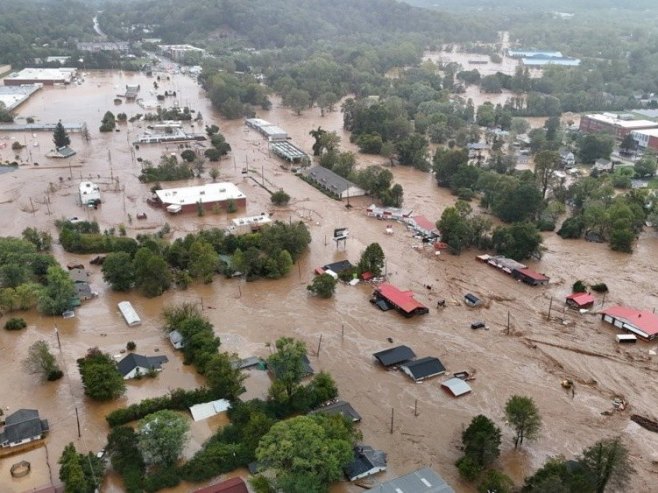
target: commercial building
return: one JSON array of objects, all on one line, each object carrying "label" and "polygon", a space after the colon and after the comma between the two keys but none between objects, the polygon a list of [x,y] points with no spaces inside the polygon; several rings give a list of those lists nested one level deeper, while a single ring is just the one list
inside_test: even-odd
[{"label": "commercial building", "polygon": [[39,83],[44,85],[67,84],[71,83],[77,72],[77,68],[69,68],[64,67],[60,68],[26,68],[18,72],[11,73],[4,80],[4,86],[14,86]]},{"label": "commercial building", "polygon": [[130,44],[127,42],[115,42],[103,41],[101,42],[78,42],[76,46],[79,51],[98,53],[99,52],[126,52],[130,50]]},{"label": "commercial building", "polygon": [[186,187],[167,189],[162,189],[155,192],[160,203],[171,212],[170,206],[176,206],[176,212],[192,212],[197,211],[199,206],[207,210],[217,207],[226,208],[231,201],[238,207],[246,207],[246,196],[233,183],[225,182],[221,183],[212,183],[199,186]]},{"label": "commercial building", "polygon": [[654,121],[634,119],[632,115],[622,114],[603,113],[601,114],[591,114],[582,116],[580,121],[579,130],[586,133],[607,133],[619,139],[623,139],[627,135],[632,132],[640,130],[658,128],[658,123]]},{"label": "commercial building", "polygon": [[13,86],[0,86],[0,102],[3,103],[7,110],[11,111],[17,108],[31,97],[36,92],[43,87],[39,84],[25,84],[27,85]]},{"label": "commercial building", "polygon": [[306,172],[305,176],[307,180],[315,185],[323,191],[331,195],[341,199],[366,195],[366,191],[362,189],[355,184],[330,170],[322,166],[315,166]]},{"label": "commercial building", "polygon": [[651,129],[636,130],[631,133],[632,137],[635,141],[640,149],[645,150],[649,149],[658,152],[658,128]]},{"label": "commercial building", "polygon": [[654,340],[658,334],[658,315],[649,311],[644,311],[622,306],[612,306],[602,311],[602,320],[613,325],[618,328],[635,334],[645,340],[648,341]]},{"label": "commercial building", "polygon": [[183,45],[159,45],[159,49],[161,54],[170,58],[175,61],[179,62],[184,60],[185,56],[189,54],[198,54],[205,57],[206,52],[204,49],[200,48],[190,45],[185,44]]},{"label": "commercial building", "polygon": [[244,217],[232,219],[231,224],[228,228],[229,232],[236,235],[249,233],[259,231],[262,226],[271,224],[273,222],[268,215],[260,215],[258,216]]},{"label": "commercial building", "polygon": [[403,291],[388,283],[383,283],[376,288],[371,299],[372,302],[378,305],[381,309],[386,310],[380,305],[383,302],[390,307],[394,308],[407,317],[428,313],[429,309],[424,305],[416,300],[412,291]]},{"label": "commercial building", "polygon": [[245,120],[246,126],[256,130],[264,136],[271,142],[283,141],[287,140],[288,136],[287,132],[279,127],[265,120],[258,118],[252,118]]}]

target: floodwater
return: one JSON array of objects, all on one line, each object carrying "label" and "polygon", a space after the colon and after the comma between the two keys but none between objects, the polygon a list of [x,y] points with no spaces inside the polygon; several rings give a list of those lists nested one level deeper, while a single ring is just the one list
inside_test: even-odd
[{"label": "floodwater", "polygon": [[[183,75],[175,75],[159,89],[176,89],[180,103],[203,113],[205,123],[217,123],[232,146],[233,155],[219,163],[220,180],[234,181],[248,197],[248,207],[230,217],[272,212],[277,220],[305,220],[313,236],[309,250],[285,280],[251,282],[216,278],[213,282],[148,300],[135,293],[114,294],[104,285],[99,268],[90,266],[99,298],[85,303],[70,321],[25,313],[29,328],[19,333],[0,331],[0,406],[10,412],[18,408],[37,408],[53,429],[43,448],[0,462],[0,492],[23,492],[57,479],[57,459],[66,443],[73,442],[81,450],[99,451],[108,431],[103,417],[108,411],[178,387],[193,388],[203,380],[172,351],[160,330],[162,307],[183,301],[200,302],[222,341],[222,349],[242,355],[268,357],[270,344],[283,335],[305,340],[313,367],[333,374],[342,398],[349,401],[362,416],[363,442],[388,452],[389,470],[375,479],[389,479],[428,464],[461,492],[475,491],[460,479],[456,469],[461,431],[477,413],[489,416],[503,429],[504,438],[499,465],[519,484],[551,455],[573,456],[603,436],[623,435],[637,470],[629,490],[648,493],[658,468],[658,437],[628,420],[631,411],[657,419],[658,400],[653,387],[658,365],[649,352],[656,343],[622,347],[614,343],[614,329],[601,323],[597,315],[565,311],[562,303],[575,279],[607,283],[611,290],[605,301],[650,309],[658,305],[654,278],[658,263],[657,235],[648,231],[640,238],[633,256],[611,252],[607,246],[559,239],[554,233],[545,234],[546,254],[534,267],[552,278],[546,288],[530,288],[474,260],[475,251],[455,257],[412,248],[416,242],[402,224],[393,224],[394,235],[384,235],[385,223],[364,216],[368,198],[351,199],[352,208],[328,198],[280,166],[259,134],[245,128],[241,121],[224,121],[213,111],[197,85]],[[120,124],[120,132],[101,134],[96,129],[105,110],[144,113],[135,103],[114,106],[112,100],[127,83],[141,83],[143,95],[150,91],[153,80],[135,73],[90,72],[82,86],[43,89],[20,109],[20,115],[43,121],[87,121],[92,138],[88,143],[73,134],[72,145],[79,153],[64,163],[43,157],[50,147],[50,134],[0,134],[0,139],[16,137],[27,142],[34,162],[0,178],[0,227],[5,235],[18,235],[26,225],[55,231],[54,220],[75,215],[97,220],[103,229],[125,224],[130,235],[155,231],[168,221],[175,237],[203,227],[226,226],[227,214],[169,216],[145,204],[149,186],[138,182],[139,164],[131,155],[129,142],[141,129]],[[335,298],[322,300],[309,297],[306,290],[314,267],[345,258],[355,262],[367,244],[377,241],[383,246],[391,283],[416,292],[419,300],[432,308],[429,314],[408,320],[393,312],[380,312],[368,302],[371,286],[338,286]],[[157,378],[128,383],[128,393],[116,402],[97,404],[84,397],[75,360],[93,345],[116,355],[131,339],[141,354],[167,354],[169,361]],[[402,373],[376,367],[371,354],[394,344],[408,344],[420,356],[438,356],[450,373],[462,370],[476,371],[472,394],[457,399],[448,396],[440,389],[440,378],[414,385]],[[342,115],[335,111],[323,117],[315,108],[298,117],[275,100],[273,110],[257,115],[287,130],[296,144],[309,151],[313,141],[307,132],[319,126],[340,133],[344,148],[354,150],[342,128]],[[392,171],[405,190],[405,205],[435,221],[455,199],[447,190],[437,188],[431,175],[396,166]],[[534,397],[543,418],[544,430],[539,439],[514,452],[511,431],[505,424],[504,403],[513,393]],[[57,350],[56,325],[63,348],[57,353],[67,375],[56,383],[43,383],[24,373],[20,366],[30,344],[41,337]],[[90,176],[103,184],[103,204],[96,210],[81,209],[75,202],[79,179]],[[186,455],[193,453],[221,422],[195,423]],[[272,208],[267,194],[254,180],[285,190],[294,198],[286,208]],[[144,323],[128,329],[116,309],[116,302],[130,299]],[[33,462],[31,476],[11,481],[8,468],[23,457]],[[268,383],[262,373],[249,376],[249,397],[265,394]],[[174,147],[142,146],[134,156],[156,160],[162,151],[175,152]],[[468,291],[486,300],[482,309],[467,309],[460,300]],[[618,394],[628,400],[630,411],[604,416]],[[335,227],[349,227],[351,237],[338,249],[331,239]],[[91,260],[92,256],[69,255],[56,245],[53,253],[63,262]],[[577,383],[573,400],[559,385],[565,377]],[[472,320],[486,320],[490,331],[472,331],[469,327]],[[120,482],[113,475],[102,491],[121,492]],[[333,493],[361,492],[357,486],[341,484],[332,489]],[[384,163],[378,156],[359,156],[359,164]],[[195,487],[183,484],[170,492],[183,493]],[[446,309],[434,309],[438,298],[447,299]],[[12,151],[1,149],[0,161],[13,157]],[[75,409],[80,416],[81,438],[77,432]],[[134,219],[143,210],[149,215],[143,222]],[[545,320],[552,298],[552,321]],[[207,176],[188,183],[206,182]],[[248,178],[240,171],[248,166]]]}]

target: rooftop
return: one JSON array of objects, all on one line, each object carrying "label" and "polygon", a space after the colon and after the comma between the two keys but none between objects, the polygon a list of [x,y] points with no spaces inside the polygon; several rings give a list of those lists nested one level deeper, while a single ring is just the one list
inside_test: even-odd
[{"label": "rooftop", "polygon": [[8,442],[10,444],[37,437],[41,435],[49,430],[48,421],[40,419],[38,410],[29,409],[20,409],[6,417],[4,430],[0,435],[0,444]]},{"label": "rooftop", "polygon": [[619,306],[612,306],[602,311],[603,315],[608,315],[617,319],[640,330],[648,336],[654,336],[658,334],[658,316],[654,312],[637,310],[629,307]]},{"label": "rooftop", "polygon": [[453,396],[458,397],[466,394],[472,391],[470,385],[465,381],[456,377],[454,377],[442,382],[441,386],[450,392]]},{"label": "rooftop", "polygon": [[523,275],[536,281],[548,281],[549,279],[548,277],[533,270],[528,268],[523,268],[519,269],[515,269],[515,270]]},{"label": "rooftop", "polygon": [[218,483],[196,490],[192,493],[249,493],[246,485],[243,479],[239,477],[234,477],[222,482]]},{"label": "rooftop", "polygon": [[12,86],[0,86],[0,102],[4,104],[5,108],[10,111],[17,107],[28,99],[30,96],[41,88],[41,84],[26,84],[28,85]]},{"label": "rooftop", "polygon": [[635,128],[640,129],[647,127],[658,127],[658,123],[647,120],[637,120],[621,118],[620,115],[609,113],[603,113],[599,114],[590,114],[586,115],[589,119],[610,125],[617,126],[622,128],[631,129]]},{"label": "rooftop", "polygon": [[18,72],[14,72],[5,78],[9,80],[14,79],[21,79],[33,81],[56,81],[69,82],[78,69],[69,67],[63,67],[61,68],[26,68]]},{"label": "rooftop", "polygon": [[339,195],[353,187],[358,188],[355,184],[330,170],[322,166],[315,166],[308,171],[307,176],[324,187]]},{"label": "rooftop", "polygon": [[444,373],[446,369],[440,360],[435,357],[425,357],[402,364],[401,367],[412,379],[419,380]]},{"label": "rooftop", "polygon": [[375,493],[454,493],[454,491],[439,475],[427,467],[418,470],[378,485],[366,491]]},{"label": "rooftop", "polygon": [[387,349],[373,354],[373,355],[382,365],[387,367],[405,362],[411,360],[416,356],[412,349],[405,345]]},{"label": "rooftop", "polygon": [[410,313],[417,309],[427,309],[424,305],[416,300],[415,300],[413,291],[402,291],[396,287],[388,283],[382,283],[376,290],[377,293],[384,298],[394,304],[401,310],[407,313]]},{"label": "rooftop", "polygon": [[594,303],[595,299],[591,294],[584,292],[578,293],[573,293],[566,297],[566,299],[574,303],[579,306],[584,306],[589,304]]},{"label": "rooftop", "polygon": [[117,367],[120,373],[124,376],[128,375],[133,370],[136,368],[144,368],[156,370],[161,368],[161,364],[168,362],[168,358],[165,356],[153,356],[149,357],[134,353],[131,353],[118,362]]},{"label": "rooftop", "polygon": [[231,199],[232,200],[247,198],[234,184],[227,182],[221,183],[213,183],[197,186],[157,190],[156,193],[161,202],[167,205],[171,204],[186,205],[195,204],[199,202],[206,203],[221,202]]},{"label": "rooftop", "polygon": [[361,421],[361,417],[354,409],[351,404],[345,401],[339,401],[322,407],[314,410],[309,413],[314,414],[318,413],[325,414],[334,415],[338,414],[354,422],[358,422]]},{"label": "rooftop", "polygon": [[424,216],[420,215],[419,215],[412,218],[417,227],[428,231],[436,230],[436,225],[431,221]]},{"label": "rooftop", "polygon": [[651,137],[658,137],[658,128],[652,128],[650,129],[641,129],[635,130],[634,129],[633,134],[637,134],[646,136]]}]

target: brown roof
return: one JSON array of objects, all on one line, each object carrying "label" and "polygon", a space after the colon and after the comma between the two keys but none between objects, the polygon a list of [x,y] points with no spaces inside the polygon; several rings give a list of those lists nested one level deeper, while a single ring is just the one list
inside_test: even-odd
[{"label": "brown roof", "polygon": [[219,483],[217,483],[197,490],[193,493],[249,493],[249,492],[243,479],[239,477],[235,477]]}]

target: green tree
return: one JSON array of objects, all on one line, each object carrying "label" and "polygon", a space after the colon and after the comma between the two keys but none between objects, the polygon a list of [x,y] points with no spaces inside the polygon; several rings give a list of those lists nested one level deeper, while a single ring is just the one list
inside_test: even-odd
[{"label": "green tree", "polygon": [[74,283],[66,271],[57,266],[48,267],[46,279],[46,287],[40,292],[38,303],[39,311],[47,315],[60,315],[70,308],[72,300],[75,298],[76,294]]},{"label": "green tree", "polygon": [[523,444],[524,439],[532,440],[538,436],[541,426],[541,418],[538,410],[532,398],[524,396],[514,395],[506,402],[505,409],[505,414],[510,426],[515,430],[515,438],[514,440],[515,448]]},{"label": "green tree", "polygon": [[181,157],[183,160],[191,163],[192,162],[196,159],[196,154],[193,150],[189,149],[188,149],[181,151]]},{"label": "green tree", "polygon": [[28,241],[33,244],[38,252],[49,251],[51,247],[52,243],[52,237],[49,232],[44,231],[40,231],[35,228],[28,227],[22,231],[22,238],[26,241]]},{"label": "green tree", "polygon": [[220,151],[214,148],[209,148],[204,151],[204,155],[209,161],[213,162],[217,162],[221,159],[221,155]]},{"label": "green tree", "polygon": [[443,212],[441,218],[436,225],[441,234],[442,241],[448,244],[450,248],[454,253],[459,254],[465,249],[470,247],[473,242],[473,231],[470,223],[467,217],[463,216],[456,207],[448,207]]},{"label": "green tree", "polygon": [[533,257],[537,257],[541,255],[542,237],[534,224],[527,222],[525,223],[516,223],[509,226],[500,226],[495,229],[492,238],[492,244],[498,254],[520,261],[526,259]]},{"label": "green tree", "polygon": [[127,291],[131,288],[135,281],[135,269],[130,254],[126,252],[111,252],[106,257],[101,268],[103,275],[103,279],[110,284],[111,288],[116,291]]},{"label": "green tree", "polygon": [[464,453],[467,457],[471,457],[479,466],[484,467],[489,466],[500,455],[501,431],[488,417],[482,415],[478,415],[472,420],[470,424],[462,434],[462,440]]},{"label": "green tree", "polygon": [[546,150],[538,153],[534,158],[535,166],[534,173],[540,189],[542,199],[546,199],[546,193],[551,185],[551,184],[555,182],[555,173],[559,168],[561,164],[561,159],[559,153],[555,151],[550,151]]},{"label": "green tree", "polygon": [[594,163],[598,158],[609,159],[614,146],[614,139],[612,136],[604,134],[588,134],[580,139],[579,144],[578,156],[581,162],[588,164]]},{"label": "green tree", "polygon": [[266,435],[260,440],[256,453],[258,460],[269,465],[276,473],[276,485],[279,489],[288,493],[325,493],[331,483],[339,480],[342,476],[344,467],[353,460],[353,443],[356,437],[352,424],[340,416],[328,416],[320,414],[307,416],[297,416],[274,424]]},{"label": "green tree", "polygon": [[637,150],[637,142],[634,138],[631,132],[625,135],[621,142],[619,146],[621,151],[626,154],[629,154]]},{"label": "green tree", "polygon": [[234,355],[232,356],[227,353],[220,353],[212,356],[206,365],[204,374],[208,385],[213,391],[223,398],[233,401],[237,400],[240,394],[242,394],[245,390],[243,383],[246,377],[237,366],[238,358]]},{"label": "green tree", "polygon": [[360,274],[367,272],[369,272],[375,276],[380,276],[385,265],[385,256],[381,246],[377,243],[371,243],[362,254],[358,264],[357,269]]},{"label": "green tree", "polygon": [[307,286],[307,290],[313,294],[321,298],[331,298],[335,291],[336,283],[336,279],[328,274],[322,274],[313,278],[312,283]]},{"label": "green tree", "polygon": [[397,153],[400,164],[411,166],[422,171],[429,171],[430,165],[427,158],[428,148],[428,141],[423,135],[413,134],[403,139],[396,142],[396,148]]},{"label": "green tree", "polygon": [[125,383],[121,375],[118,370],[115,362],[109,354],[103,353],[97,348],[92,348],[88,350],[86,357],[77,360],[78,367],[80,372],[84,389],[86,395],[95,400],[104,401],[111,400],[120,396],[125,392]]},{"label": "green tree", "polygon": [[148,415],[138,424],[138,445],[147,464],[154,464],[168,467],[174,465],[180,456],[187,440],[189,429],[189,423],[184,417],[174,411],[162,410]]},{"label": "green tree", "polygon": [[56,148],[64,147],[70,145],[70,139],[63,125],[60,120],[56,125],[53,134],[53,141]]},{"label": "green tree", "polygon": [[287,105],[293,109],[297,115],[301,115],[302,111],[310,106],[311,102],[311,98],[309,93],[302,89],[294,89],[289,92],[284,99]]},{"label": "green tree", "polygon": [[525,493],[596,493],[586,470],[579,461],[570,461],[568,464],[563,457],[553,457],[548,459],[544,465],[531,476],[526,478],[524,485],[521,491]]},{"label": "green tree", "polygon": [[625,489],[628,485],[627,480],[634,471],[628,456],[628,450],[622,442],[620,437],[609,439],[604,439],[599,441],[592,446],[584,450],[580,462],[583,466],[596,493],[604,493],[609,486],[615,489]]},{"label": "green tree", "polygon": [[154,253],[149,248],[143,247],[136,252],[133,262],[133,267],[135,271],[135,287],[141,291],[146,297],[152,297],[159,296],[170,287],[172,277],[169,267],[163,257]]},{"label": "green tree", "polygon": [[306,374],[303,361],[307,352],[305,344],[301,341],[286,337],[282,337],[277,340],[275,344],[277,351],[268,358],[267,362],[275,374],[277,382],[281,384],[284,391],[286,400],[290,402],[302,379]]},{"label": "green tree", "polygon": [[284,191],[282,190],[278,190],[271,195],[271,201],[273,204],[278,206],[287,205],[290,200],[290,196]]},{"label": "green tree", "polygon": [[189,250],[189,273],[192,278],[201,280],[205,283],[210,283],[219,265],[219,256],[210,243],[200,239],[193,242]]},{"label": "green tree", "polygon": [[514,490],[514,485],[511,479],[503,473],[490,468],[485,474],[478,487],[478,493],[489,493],[493,492],[498,493],[512,493]]},{"label": "green tree", "polygon": [[28,355],[24,362],[25,368],[30,372],[36,374],[41,374],[42,378],[46,379],[50,381],[56,380],[62,377],[63,373],[59,367],[54,356],[49,350],[48,344],[43,340],[39,340],[32,344],[28,350]]},{"label": "green tree", "polygon": [[113,427],[108,435],[108,443],[106,449],[111,461],[112,467],[116,471],[122,476],[124,487],[127,493],[143,493],[143,478],[145,475],[145,466],[142,454],[138,447],[138,438],[133,428],[126,426]]},{"label": "green tree", "polygon": [[6,105],[2,102],[0,102],[0,122],[5,123],[11,123],[15,120],[11,112],[7,110]]},{"label": "green tree", "polygon": [[657,162],[656,157],[651,155],[647,155],[635,163],[634,168],[635,176],[642,178],[649,177],[653,177],[656,173],[658,166]]},{"label": "green tree", "polygon": [[69,443],[65,448],[58,462],[60,464],[59,477],[64,484],[66,493],[94,493],[101,483],[103,478],[104,470],[102,462],[92,453],[84,455],[77,452],[73,443]]},{"label": "green tree", "polygon": [[116,121],[115,117],[113,113],[109,111],[107,111],[104,116],[101,122],[100,131],[103,132],[113,132],[116,126]]}]

